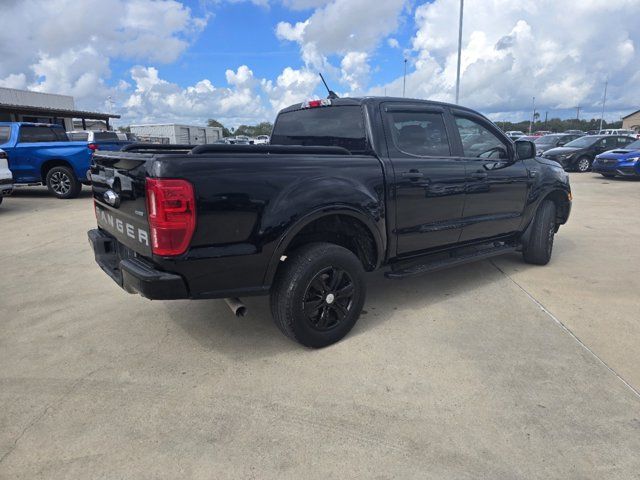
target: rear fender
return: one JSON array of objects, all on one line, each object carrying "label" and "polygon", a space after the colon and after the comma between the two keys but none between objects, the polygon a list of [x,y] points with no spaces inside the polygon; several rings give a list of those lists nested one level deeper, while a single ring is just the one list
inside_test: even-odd
[{"label": "rear fender", "polygon": [[270,259],[264,279],[264,285],[270,285],[272,282],[280,262],[282,256],[291,242],[302,229],[313,222],[324,217],[334,215],[343,215],[351,217],[360,221],[367,227],[375,242],[376,248],[376,268],[380,266],[384,257],[386,249],[386,239],[381,236],[381,230],[374,220],[360,211],[352,207],[345,205],[337,204],[320,208],[309,213],[304,216],[292,225],[281,237]]}]

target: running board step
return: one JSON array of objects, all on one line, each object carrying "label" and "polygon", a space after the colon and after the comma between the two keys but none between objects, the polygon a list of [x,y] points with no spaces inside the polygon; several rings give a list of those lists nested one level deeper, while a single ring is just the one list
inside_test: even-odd
[{"label": "running board step", "polygon": [[385,273],[386,277],[392,279],[398,279],[416,276],[431,272],[472,262],[481,260],[508,253],[517,251],[518,245],[499,245],[501,246],[481,250],[473,253],[461,255],[439,260],[416,265],[402,269],[393,270]]}]

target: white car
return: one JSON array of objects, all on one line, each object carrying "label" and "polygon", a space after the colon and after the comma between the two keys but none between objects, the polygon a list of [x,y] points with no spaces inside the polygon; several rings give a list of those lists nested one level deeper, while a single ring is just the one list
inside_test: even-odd
[{"label": "white car", "polygon": [[604,130],[600,130],[597,135],[624,135],[631,136],[635,138],[640,138],[638,134],[638,133],[633,130],[621,129],[608,129]]},{"label": "white car", "polygon": [[270,142],[270,137],[267,135],[259,135],[255,137],[254,144],[258,145],[265,144],[269,144]]},{"label": "white car", "polygon": [[525,136],[525,134],[521,131],[509,131],[505,132],[507,136],[514,140],[521,137]]},{"label": "white car", "polygon": [[4,150],[0,150],[0,203],[2,203],[3,197],[11,194],[13,190],[13,177],[11,172],[8,167],[8,156]]}]

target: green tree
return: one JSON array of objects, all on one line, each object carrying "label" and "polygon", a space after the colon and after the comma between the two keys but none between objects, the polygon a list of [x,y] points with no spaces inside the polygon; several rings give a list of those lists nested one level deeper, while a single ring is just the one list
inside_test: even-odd
[{"label": "green tree", "polygon": [[124,133],[131,133],[131,131],[130,126],[119,126],[118,129],[119,132]]},{"label": "green tree", "polygon": [[248,125],[241,125],[235,130],[235,135],[245,135],[250,137],[254,137],[260,135],[270,135],[273,128],[273,124],[269,122],[262,122],[254,126]]},{"label": "green tree", "polygon": [[228,137],[231,136],[231,132],[221,123],[218,121],[214,119],[209,119],[207,123],[208,127],[218,127],[222,128],[222,132],[224,137]]}]

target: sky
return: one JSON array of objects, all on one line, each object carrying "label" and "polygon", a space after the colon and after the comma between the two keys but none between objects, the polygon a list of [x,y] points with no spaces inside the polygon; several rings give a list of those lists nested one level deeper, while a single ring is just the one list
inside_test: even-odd
[{"label": "sky", "polygon": [[[202,124],[214,117],[229,127],[273,120],[280,108],[309,99],[327,96],[317,73],[322,71],[331,88],[341,96],[376,95],[403,96],[403,73],[406,59],[406,97],[454,102],[460,0],[0,0],[0,86],[72,95],[79,109],[113,112],[123,116],[115,125],[163,122]],[[608,82],[605,120],[615,120],[640,108],[640,29],[637,25],[640,0],[465,0],[460,104],[479,110],[496,121],[529,119],[534,104],[543,117],[575,118],[577,105],[582,118],[600,118],[605,82]]]}]

